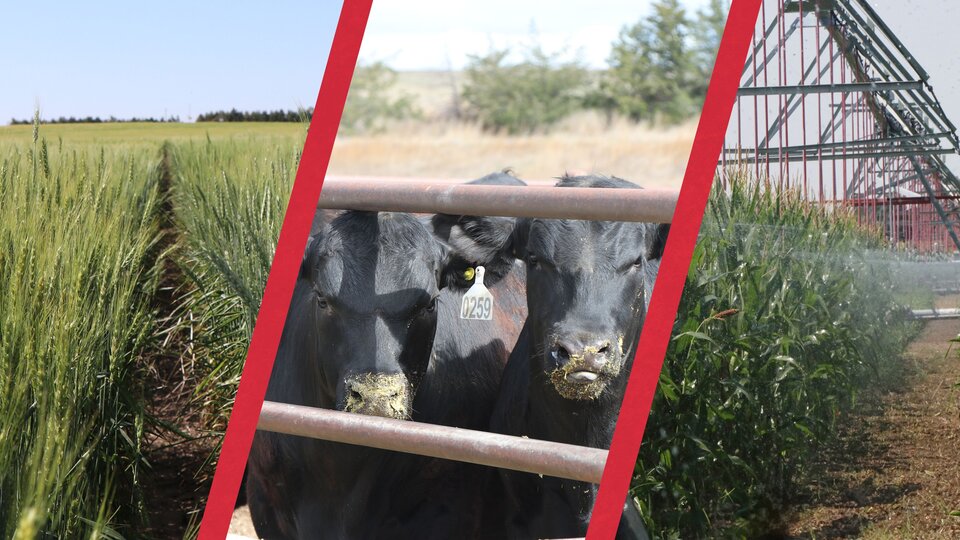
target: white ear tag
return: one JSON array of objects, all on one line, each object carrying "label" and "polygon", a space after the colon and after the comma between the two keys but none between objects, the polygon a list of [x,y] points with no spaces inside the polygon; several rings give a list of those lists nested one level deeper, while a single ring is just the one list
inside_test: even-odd
[{"label": "white ear tag", "polygon": [[478,265],[475,269],[475,282],[463,296],[461,304],[460,318],[471,320],[491,320],[492,316],[494,303],[492,295],[483,283],[484,272],[484,267]]}]

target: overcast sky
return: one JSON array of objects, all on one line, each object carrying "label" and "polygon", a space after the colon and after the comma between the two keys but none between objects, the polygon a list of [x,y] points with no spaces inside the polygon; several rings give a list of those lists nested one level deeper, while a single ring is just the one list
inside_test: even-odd
[{"label": "overcast sky", "polygon": [[[881,2],[869,2],[879,15],[904,44],[930,76],[929,80],[947,115],[955,125],[960,125],[960,55],[955,41],[960,27],[960,5],[954,0],[888,0]],[[951,160],[952,168],[958,162]]]}]

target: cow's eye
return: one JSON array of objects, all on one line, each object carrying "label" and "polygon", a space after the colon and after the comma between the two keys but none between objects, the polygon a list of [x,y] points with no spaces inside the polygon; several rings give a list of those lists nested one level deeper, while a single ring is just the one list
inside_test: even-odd
[{"label": "cow's eye", "polygon": [[329,302],[319,291],[315,291],[316,295],[317,303],[318,307],[322,309],[329,309]]},{"label": "cow's eye", "polygon": [[438,297],[434,297],[430,302],[424,309],[426,313],[431,313],[435,312],[437,307]]},{"label": "cow's eye", "polygon": [[531,267],[535,267],[539,266],[540,262],[538,257],[532,253],[527,255],[527,264]]}]

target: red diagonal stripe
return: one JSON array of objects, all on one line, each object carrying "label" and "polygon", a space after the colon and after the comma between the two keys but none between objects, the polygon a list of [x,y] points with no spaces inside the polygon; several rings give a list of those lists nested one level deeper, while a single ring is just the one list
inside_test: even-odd
[{"label": "red diagonal stripe", "polygon": [[276,354],[298,271],[306,244],[346,98],[355,67],[372,0],[345,0],[343,5],[288,205],[243,371],[199,533],[200,540],[220,540],[226,536],[262,404]]},{"label": "red diagonal stripe", "polygon": [[689,159],[669,235],[625,394],[586,539],[595,540],[613,538],[616,532],[670,337],[676,312],[687,274],[711,187],[747,52],[762,0],[733,0],[723,35]]}]

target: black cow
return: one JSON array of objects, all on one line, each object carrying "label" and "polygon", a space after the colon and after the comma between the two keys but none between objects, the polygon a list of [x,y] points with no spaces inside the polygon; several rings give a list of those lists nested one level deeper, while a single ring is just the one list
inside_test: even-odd
[{"label": "black cow", "polygon": [[[518,221],[512,230],[496,229],[478,221],[463,226],[473,237],[491,245],[504,246],[494,257],[512,257],[526,262],[528,317],[504,373],[491,427],[496,432],[598,448],[609,447],[669,226],[641,223],[529,219]],[[506,538],[549,538],[584,535],[596,497],[596,486],[588,483],[503,470],[499,473],[506,495],[500,506],[491,500],[487,519],[494,520],[500,514],[506,516]],[[562,187],[638,188],[633,184],[617,178],[564,176],[557,185]],[[630,538],[647,536],[635,508],[630,504],[621,523],[620,536]]]},{"label": "black cow", "polygon": [[[415,405],[415,417],[429,422],[474,429],[487,429],[494,405],[502,372],[514,344],[526,319],[525,267],[516,260],[490,256],[503,247],[489,244],[487,238],[472,236],[462,228],[482,223],[484,229],[509,231],[514,228],[517,219],[504,217],[462,217],[439,214],[431,217],[433,231],[449,250],[439,304],[439,322],[430,369]],[[486,262],[484,282],[496,301],[492,321],[459,319],[461,297],[473,284],[472,272],[480,261]],[[475,180],[469,184],[523,186],[527,184],[506,172],[497,172]]]},{"label": "black cow", "polygon": [[[331,213],[319,213],[288,317],[267,396],[270,400],[478,429],[485,427],[493,410],[502,369],[525,318],[524,271],[520,264],[492,265],[485,280],[497,300],[495,321],[460,321],[459,304],[475,260],[470,250],[449,252],[424,223],[409,215],[346,212],[333,219]],[[262,432],[257,433],[249,461],[248,500],[258,534],[267,538],[450,538],[474,535],[478,527],[484,470],[473,465]],[[455,242],[462,236],[455,217],[434,216],[431,224],[441,238]],[[477,183],[523,183],[502,174],[493,174]],[[485,222],[512,229],[512,218]]]},{"label": "black cow", "polygon": [[[427,370],[437,322],[437,302],[447,251],[420,220],[404,213],[320,212],[297,281],[266,397],[270,400],[403,419],[413,417],[413,400],[418,386]],[[261,538],[360,538],[363,525],[369,491],[384,488],[376,466],[389,456],[377,450],[258,431],[250,454],[247,490],[252,519]]]},{"label": "black cow", "polygon": [[[488,261],[484,282],[495,299],[493,321],[459,319],[462,294],[475,282],[472,276],[477,261],[486,261],[491,246],[469,240],[461,225],[481,221],[487,228],[510,230],[514,227],[515,218],[484,218],[435,215],[430,220],[435,233],[450,249],[438,305],[438,326],[429,368],[414,401],[413,420],[470,429],[486,430],[494,408],[502,372],[526,317],[525,272],[523,265],[512,260]],[[374,538],[446,539],[451,538],[491,538],[481,523],[481,512],[490,474],[487,468],[454,461],[396,454],[387,467],[381,467],[381,475],[389,474],[385,469],[402,470],[403,481],[372,494],[368,502],[371,508],[384,508],[389,519],[382,520]],[[507,173],[493,173],[470,183],[479,184],[523,186],[523,182]]]}]

